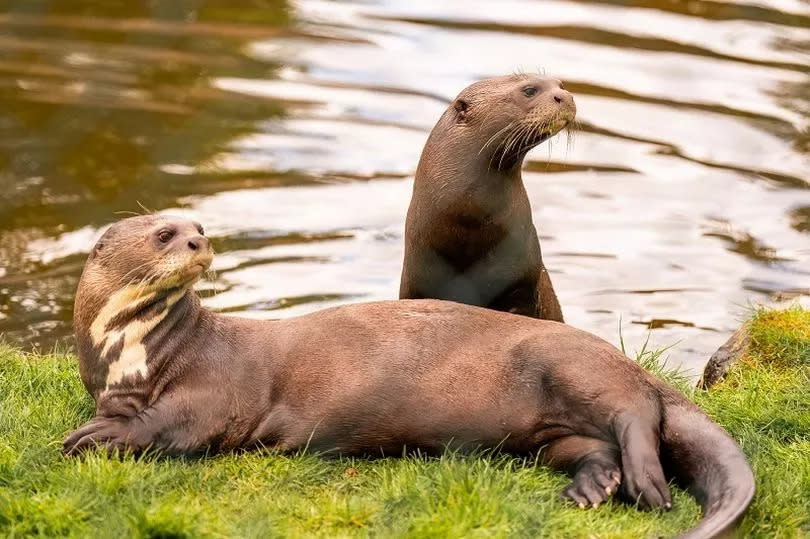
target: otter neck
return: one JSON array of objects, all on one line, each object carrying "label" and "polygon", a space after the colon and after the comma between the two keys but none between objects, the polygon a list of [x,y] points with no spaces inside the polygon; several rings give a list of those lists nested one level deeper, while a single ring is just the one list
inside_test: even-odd
[{"label": "otter neck", "polygon": [[501,158],[498,154],[486,151],[482,152],[473,137],[453,137],[448,140],[442,134],[442,130],[437,126],[437,131],[431,134],[420,159],[416,174],[415,188],[420,189],[423,185],[431,193],[431,197],[439,207],[450,205],[458,212],[486,215],[500,213],[512,206],[516,200],[525,197],[521,169],[526,152]]},{"label": "otter neck", "polygon": [[137,408],[145,405],[162,375],[176,369],[176,364],[181,361],[183,345],[191,338],[202,310],[197,297],[189,286],[142,293],[137,288],[125,287],[100,301],[92,302],[99,307],[88,321],[76,312],[76,320],[86,320],[84,325],[77,323],[76,329],[82,377],[89,392],[95,396],[100,408],[105,397],[115,396],[120,404],[122,393],[129,396],[124,401]]}]

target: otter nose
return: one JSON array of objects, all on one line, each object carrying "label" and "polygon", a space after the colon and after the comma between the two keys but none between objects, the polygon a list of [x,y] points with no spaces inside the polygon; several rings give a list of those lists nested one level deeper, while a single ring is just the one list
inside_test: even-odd
[{"label": "otter nose", "polygon": [[200,235],[192,238],[188,240],[187,244],[190,250],[194,251],[201,250],[205,251],[209,249],[210,244],[208,239],[205,237]]},{"label": "otter nose", "polygon": [[556,89],[551,92],[555,102],[559,104],[563,103],[572,104],[573,102],[573,97],[571,93],[566,90],[560,89]]}]

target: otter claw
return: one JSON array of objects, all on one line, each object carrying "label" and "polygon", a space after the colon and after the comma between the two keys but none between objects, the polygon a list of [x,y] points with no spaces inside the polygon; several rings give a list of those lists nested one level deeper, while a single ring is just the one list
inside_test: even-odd
[{"label": "otter claw", "polygon": [[602,503],[606,502],[612,493],[616,492],[615,478],[618,473],[617,464],[600,460],[591,460],[581,466],[574,476],[570,486],[564,490],[563,496],[574,502],[582,509],[599,507]]}]

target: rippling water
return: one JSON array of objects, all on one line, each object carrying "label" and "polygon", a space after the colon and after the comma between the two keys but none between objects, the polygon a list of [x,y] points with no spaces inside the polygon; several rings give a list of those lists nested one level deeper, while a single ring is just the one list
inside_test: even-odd
[{"label": "rippling water", "polygon": [[530,153],[524,176],[546,260],[568,321],[618,343],[620,326],[630,349],[639,347],[649,332],[653,346],[673,345],[671,359],[696,370],[726,337],[752,304],[808,298],[810,279],[810,1],[768,0],[754,4],[699,0],[459,1],[398,0],[343,2],[261,0],[131,3],[66,2],[0,2],[0,330],[9,341],[42,348],[69,337],[73,293],[85,254],[105,226],[127,212],[162,211],[195,217],[204,223],[217,248],[216,275],[201,285],[208,307],[254,317],[286,317],[345,302],[397,297],[403,228],[414,169],[428,132],[454,94],[475,79],[517,71],[542,71],[563,79],[576,96],[580,126],[572,142],[553,140]]}]

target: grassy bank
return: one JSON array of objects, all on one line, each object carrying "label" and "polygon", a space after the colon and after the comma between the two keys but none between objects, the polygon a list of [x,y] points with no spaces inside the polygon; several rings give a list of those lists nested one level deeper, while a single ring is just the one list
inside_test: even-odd
[{"label": "grassy bank", "polygon": [[[689,496],[676,491],[673,512],[642,513],[615,501],[594,510],[580,510],[558,498],[568,478],[527,461],[500,456],[468,457],[449,455],[439,459],[323,460],[309,455],[281,456],[259,452],[200,460],[133,459],[113,460],[95,453],[77,461],[60,457],[61,438],[92,415],[93,404],[80,383],[74,356],[60,354],[34,357],[0,345],[0,535],[182,537],[363,536],[367,535],[427,537],[466,536],[629,537],[672,535],[696,522],[700,511]],[[751,325],[752,345],[747,358],[710,392],[696,391],[690,395],[739,440],[755,468],[759,492],[741,530],[746,537],[797,537],[810,533],[810,312],[795,310],[757,313]]]}]

